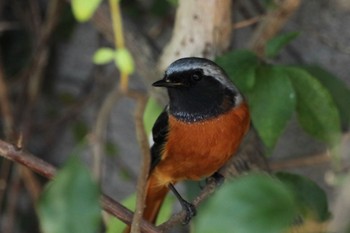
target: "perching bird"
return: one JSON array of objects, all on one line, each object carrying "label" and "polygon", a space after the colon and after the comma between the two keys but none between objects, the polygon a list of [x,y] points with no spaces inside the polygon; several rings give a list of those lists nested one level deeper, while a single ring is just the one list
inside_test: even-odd
[{"label": "perching bird", "polygon": [[229,80],[225,71],[216,64],[208,59],[193,57],[179,59],[172,63],[165,72],[164,78],[154,83],[153,86],[167,88],[169,99],[169,103],[156,121],[152,130],[154,143],[151,149],[152,162],[148,180],[144,213],[143,218],[154,224],[160,208],[169,189],[173,191],[187,212],[188,221],[195,213],[195,207],[183,199],[174,188],[175,183],[184,180],[199,180],[212,175],[226,163],[236,152],[250,125],[249,109],[242,95],[233,83]]}]

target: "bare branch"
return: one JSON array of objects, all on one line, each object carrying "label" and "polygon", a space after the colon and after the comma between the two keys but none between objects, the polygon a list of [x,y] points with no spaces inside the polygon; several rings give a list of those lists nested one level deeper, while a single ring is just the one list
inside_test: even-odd
[{"label": "bare branch", "polygon": [[160,70],[165,70],[170,63],[182,57],[193,56],[204,57],[211,59],[220,54],[229,46],[232,29],[231,16],[231,0],[223,0],[219,1],[211,0],[190,0],[180,0],[176,15],[176,19],[172,37],[169,43],[164,50],[159,63]]},{"label": "bare branch", "polygon": [[[57,171],[55,167],[48,163],[29,153],[19,150],[12,145],[0,139],[0,156],[1,156],[16,163],[20,164],[41,175],[49,179],[53,179]],[[119,203],[113,200],[106,195],[102,194],[101,199],[101,204],[103,209],[127,224],[131,223],[133,213]],[[140,224],[142,230],[147,233],[160,233],[153,225],[142,220]]]},{"label": "bare branch", "polygon": [[290,17],[298,8],[300,4],[300,0],[282,0],[278,2],[278,6],[269,12],[263,19],[258,27],[255,31],[249,43],[249,47],[259,55],[263,57],[264,53],[265,46],[268,40],[275,36],[282,28]]},{"label": "bare branch", "polygon": [[120,97],[121,95],[119,88],[115,87],[108,95],[105,99],[99,111],[94,129],[91,137],[90,143],[92,147],[93,153],[93,173],[96,180],[99,180],[101,175],[101,167],[103,150],[105,142],[105,132],[110,114],[113,107]]},{"label": "bare branch", "polygon": [[140,223],[141,223],[146,195],[145,193],[147,180],[150,168],[151,158],[148,140],[147,136],[144,129],[143,119],[143,115],[147,101],[147,96],[137,92],[129,92],[129,96],[133,98],[137,101],[137,106],[135,114],[135,122],[137,139],[139,144],[141,148],[142,154],[140,168],[140,173],[138,178],[137,187],[137,193],[136,206],[134,216],[132,221],[131,230],[132,233],[136,233],[140,232]]}]

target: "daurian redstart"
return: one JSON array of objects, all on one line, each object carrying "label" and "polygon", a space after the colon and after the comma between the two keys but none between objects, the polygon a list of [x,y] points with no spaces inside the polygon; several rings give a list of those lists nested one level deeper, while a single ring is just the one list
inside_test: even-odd
[{"label": "daurian redstart", "polygon": [[165,72],[164,78],[154,83],[153,86],[167,88],[169,99],[169,103],[156,121],[152,130],[154,143],[151,149],[152,162],[148,180],[144,213],[143,218],[151,223],[155,223],[159,210],[168,191],[172,190],[179,200],[181,204],[187,211],[187,222],[196,213],[193,205],[181,198],[174,187],[175,183],[184,180],[199,180],[212,175],[226,163],[235,153],[249,128],[250,122],[249,109],[242,95],[233,83],[229,80],[225,71],[212,61],[202,58],[190,57],[180,59],[172,63]]}]

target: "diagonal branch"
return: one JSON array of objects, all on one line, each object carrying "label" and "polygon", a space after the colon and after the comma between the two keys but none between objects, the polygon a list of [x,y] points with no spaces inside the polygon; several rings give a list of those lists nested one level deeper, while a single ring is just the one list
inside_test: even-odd
[{"label": "diagonal branch", "polygon": [[[18,149],[13,145],[2,140],[0,140],[0,156],[12,161],[22,165],[43,176],[49,179],[53,179],[57,171],[55,167],[50,164],[31,154]],[[125,223],[130,224],[132,219],[133,213],[119,203],[115,201],[106,195],[102,194],[101,198],[101,202],[102,208],[106,211],[119,219]],[[156,229],[153,225],[145,221],[141,221],[140,226],[143,232],[150,233],[159,233],[160,231]]]}]

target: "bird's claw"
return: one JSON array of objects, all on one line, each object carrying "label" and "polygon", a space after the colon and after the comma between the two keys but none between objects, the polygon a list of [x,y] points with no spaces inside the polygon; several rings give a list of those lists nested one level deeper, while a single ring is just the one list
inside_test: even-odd
[{"label": "bird's claw", "polygon": [[196,208],[193,204],[186,201],[183,201],[182,204],[183,209],[186,211],[186,215],[185,218],[182,223],[183,225],[187,225],[196,214]]}]

